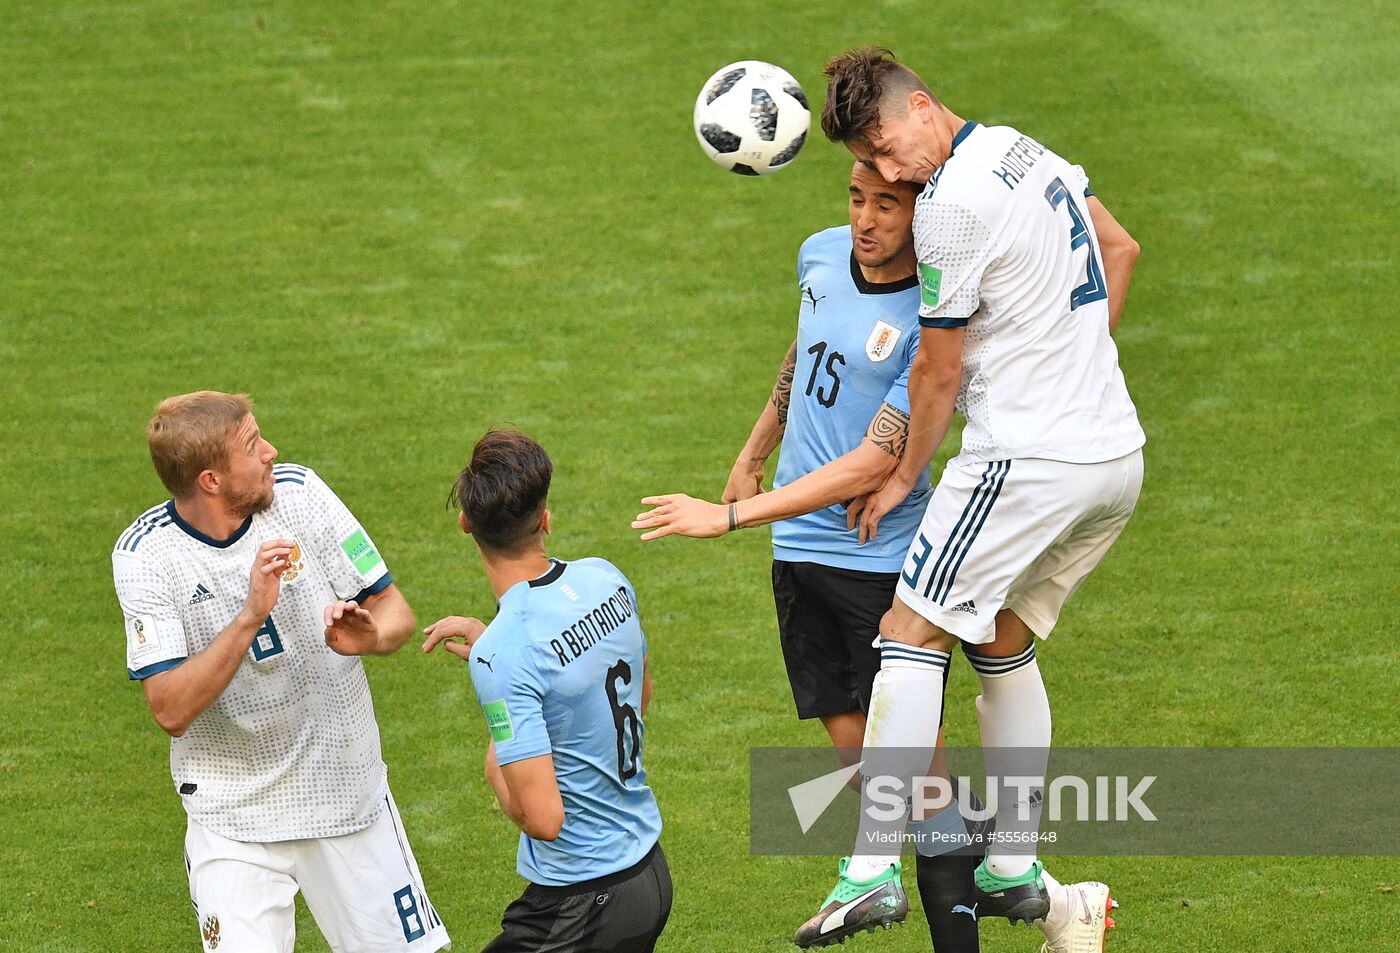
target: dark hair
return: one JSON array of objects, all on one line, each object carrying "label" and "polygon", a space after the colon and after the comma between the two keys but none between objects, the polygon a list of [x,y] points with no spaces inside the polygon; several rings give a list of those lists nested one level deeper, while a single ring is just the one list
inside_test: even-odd
[{"label": "dark hair", "polygon": [[829,140],[840,143],[868,143],[880,128],[882,103],[888,106],[891,95],[907,97],[908,93],[917,90],[933,95],[918,75],[897,61],[889,49],[868,46],[846,52],[833,58],[827,63],[824,73],[828,78],[827,93],[821,116],[821,127]]},{"label": "dark hair", "polygon": [[513,551],[524,547],[535,537],[546,501],[552,475],[552,462],[542,447],[526,434],[515,430],[491,429],[474,446],[470,463],[458,475],[449,497],[449,505],[455,503],[465,515],[472,534],[484,550]]}]

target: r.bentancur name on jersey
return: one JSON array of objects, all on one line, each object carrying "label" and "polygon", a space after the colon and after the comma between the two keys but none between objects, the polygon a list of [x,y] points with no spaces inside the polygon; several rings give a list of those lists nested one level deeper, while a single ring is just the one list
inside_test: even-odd
[{"label": "r.bentancur name on jersey", "polygon": [[635,615],[636,607],[625,587],[620,586],[609,598],[588,611],[577,621],[568,628],[561,631],[558,637],[550,639],[550,645],[562,666],[567,666],[601,641]]}]

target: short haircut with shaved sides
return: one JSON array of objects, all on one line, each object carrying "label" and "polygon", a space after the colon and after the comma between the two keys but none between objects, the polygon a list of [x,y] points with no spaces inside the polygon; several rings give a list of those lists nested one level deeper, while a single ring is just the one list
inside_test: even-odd
[{"label": "short haircut with shaved sides", "polygon": [[174,497],[183,498],[192,492],[199,474],[206,469],[218,469],[228,462],[229,440],[252,410],[252,403],[247,395],[207,390],[169,397],[160,403],[147,428],[147,439],[154,466],[163,484]]},{"label": "short haircut with shaved sides", "polygon": [[828,78],[827,93],[821,116],[822,131],[832,142],[869,144],[880,129],[883,108],[890,115],[906,116],[908,95],[915,90],[924,92],[937,102],[927,85],[910,69],[897,61],[889,49],[868,46],[846,52],[833,58],[827,63],[824,73]]},{"label": "short haircut with shaved sides", "polygon": [[449,498],[449,504],[455,504],[466,517],[470,533],[483,550],[515,554],[528,549],[537,536],[552,477],[552,461],[539,444],[521,431],[494,429],[487,432],[473,448],[471,460],[458,476]]}]

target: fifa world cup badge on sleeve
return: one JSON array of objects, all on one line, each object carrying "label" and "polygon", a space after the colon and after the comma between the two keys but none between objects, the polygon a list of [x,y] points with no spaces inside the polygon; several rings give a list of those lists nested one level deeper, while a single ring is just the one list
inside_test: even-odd
[{"label": "fifa world cup badge on sleeve", "polygon": [[376,567],[382,563],[382,559],[362,529],[356,529],[353,533],[340,542],[340,547],[355,569],[361,576],[365,576]]},{"label": "fifa world cup badge on sleeve", "polygon": [[160,652],[160,643],[154,618],[150,616],[136,616],[128,624],[128,647],[130,661],[135,662]]},{"label": "fifa world cup badge on sleeve", "polygon": [[939,268],[920,262],[918,266],[921,292],[921,303],[928,308],[937,308],[939,300],[942,272]]},{"label": "fifa world cup badge on sleeve", "polygon": [[483,704],[482,708],[485,715],[492,740],[496,742],[503,742],[512,740],[514,736],[511,722],[507,706],[504,700],[497,700]]}]

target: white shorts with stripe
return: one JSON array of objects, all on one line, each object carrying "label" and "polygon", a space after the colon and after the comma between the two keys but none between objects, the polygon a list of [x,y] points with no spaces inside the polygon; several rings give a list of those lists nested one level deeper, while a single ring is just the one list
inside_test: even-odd
[{"label": "white shorts with stripe", "polygon": [[205,953],[292,953],[295,939],[295,896],[298,890],[334,953],[431,953],[452,948],[450,940],[427,895],[391,794],[376,820],[360,831],[334,837],[248,844],[223,837],[188,820],[185,851],[192,898]]},{"label": "white shorts with stripe", "polygon": [[994,639],[994,617],[1003,607],[1012,610],[1040,638],[1048,637],[1065,603],[1108,551],[1132,515],[1141,488],[1143,469],[1141,450],[1104,463],[1078,464],[1039,459],[967,461],[958,456],[948,462],[908,553],[896,592],[897,598],[936,625],[971,645]]}]

